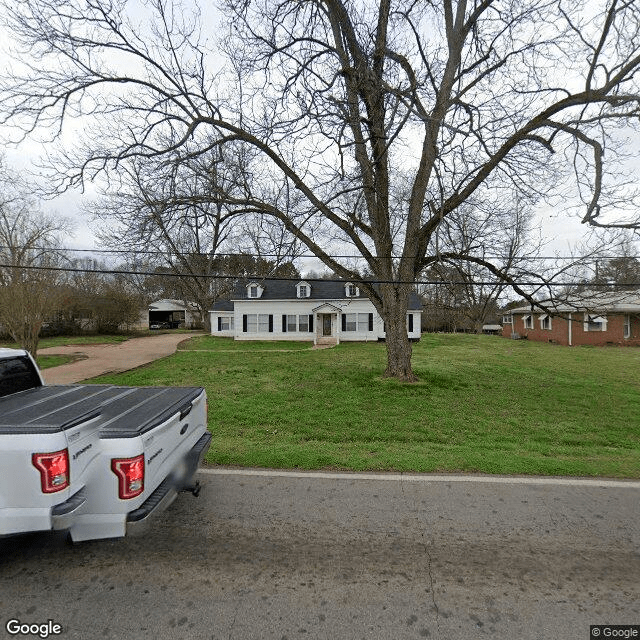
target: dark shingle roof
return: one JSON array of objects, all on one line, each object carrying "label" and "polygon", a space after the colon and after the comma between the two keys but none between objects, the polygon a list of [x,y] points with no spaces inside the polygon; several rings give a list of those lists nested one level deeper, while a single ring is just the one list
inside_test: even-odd
[{"label": "dark shingle roof", "polygon": [[[248,300],[247,285],[254,282],[260,285],[264,290],[259,300],[297,300],[297,283],[306,282],[310,287],[310,296],[305,299],[316,300],[336,300],[349,299],[345,294],[345,282],[339,281],[318,280],[308,281],[302,279],[297,281],[291,280],[270,279],[254,280],[241,279],[237,282],[233,293],[230,297],[230,301],[219,301],[212,307],[212,311],[222,311],[233,310],[233,300]],[[420,310],[422,305],[416,293],[412,292],[409,299],[409,310]],[[367,295],[361,294],[360,298],[366,299]]]},{"label": "dark shingle roof", "polygon": [[211,311],[234,311],[234,303],[229,300],[219,300],[212,306]]}]

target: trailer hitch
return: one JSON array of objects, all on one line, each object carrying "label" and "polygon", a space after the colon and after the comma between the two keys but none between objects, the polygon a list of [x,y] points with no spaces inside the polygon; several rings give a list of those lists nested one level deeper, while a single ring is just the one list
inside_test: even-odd
[{"label": "trailer hitch", "polygon": [[181,489],[181,491],[186,492],[191,492],[194,497],[198,497],[200,493],[201,487],[200,481],[196,481],[195,483],[191,485],[185,486]]}]

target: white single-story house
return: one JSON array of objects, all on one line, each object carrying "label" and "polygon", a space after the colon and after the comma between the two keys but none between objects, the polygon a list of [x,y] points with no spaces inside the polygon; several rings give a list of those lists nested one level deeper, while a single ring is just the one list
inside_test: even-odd
[{"label": "white single-story house", "polygon": [[148,319],[150,328],[193,328],[200,322],[198,309],[195,303],[171,299],[163,299],[149,304]]},{"label": "white single-story house", "polygon": [[[355,283],[334,281],[319,281],[264,279],[249,281],[239,281],[230,300],[218,301],[210,311],[212,335],[232,337],[236,340],[279,340],[312,341],[316,344],[337,344],[342,341],[377,341],[385,338],[384,323],[370,300]],[[419,341],[421,334],[421,320],[422,306],[417,295],[412,293],[407,314],[407,331],[410,339]]]}]

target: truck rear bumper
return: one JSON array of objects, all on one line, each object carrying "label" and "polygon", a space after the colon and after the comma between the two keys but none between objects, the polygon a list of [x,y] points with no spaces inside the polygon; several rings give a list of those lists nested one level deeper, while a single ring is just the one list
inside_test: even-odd
[{"label": "truck rear bumper", "polygon": [[77,515],[86,500],[85,489],[82,488],[64,502],[48,507],[26,508],[10,508],[0,509],[0,537],[9,536],[31,532],[53,530],[65,530],[70,528],[74,523]]},{"label": "truck rear bumper", "polygon": [[208,450],[211,442],[212,436],[207,431],[198,441],[185,457],[180,471],[167,477],[155,490],[140,507],[128,513],[126,519],[126,535],[136,535],[146,531],[148,522],[154,514],[161,512],[173,502],[179,492],[190,485],[196,472]]},{"label": "truck rear bumper", "polygon": [[76,514],[86,501],[86,496],[83,488],[64,502],[52,508],[51,515],[52,529],[57,530],[64,530],[70,528],[74,521]]}]

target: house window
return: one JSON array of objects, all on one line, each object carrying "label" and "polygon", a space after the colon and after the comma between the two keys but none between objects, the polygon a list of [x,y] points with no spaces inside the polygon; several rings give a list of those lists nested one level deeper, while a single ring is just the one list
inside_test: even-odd
[{"label": "house window", "polygon": [[373,331],[373,314],[369,313],[350,313],[342,315],[342,331],[349,332],[356,332],[364,333]]},{"label": "house window", "polygon": [[524,328],[527,329],[532,329],[534,328],[533,321],[533,316],[531,315],[527,315],[523,317]]},{"label": "house window", "polygon": [[414,329],[414,318],[413,314],[409,313],[408,315],[407,313],[407,329],[408,333],[413,333]]},{"label": "house window", "polygon": [[359,291],[358,287],[350,283],[348,283],[345,287],[345,293],[347,297],[358,297],[359,295]]},{"label": "house window", "polygon": [[265,333],[273,331],[273,316],[268,314],[247,314],[243,316],[243,332],[250,333]]},{"label": "house window", "polygon": [[502,323],[505,324],[512,324],[512,316],[510,315],[504,315],[502,319]]},{"label": "house window", "polygon": [[252,285],[250,288],[249,295],[250,298],[257,298],[258,296],[258,288],[256,285]]},{"label": "house window", "polygon": [[602,316],[593,315],[585,314],[584,327],[584,331],[592,332],[607,331],[606,326],[607,322],[606,317]]},{"label": "house window", "polygon": [[540,316],[540,321],[541,329],[546,330],[551,330],[552,326],[551,317],[547,314]]},{"label": "house window", "polygon": [[282,314],[282,333],[292,332],[296,332],[296,331],[308,333],[313,331],[313,315],[309,314],[301,315],[292,315]]},{"label": "house window", "polygon": [[218,320],[218,331],[228,331],[234,329],[234,320],[233,316],[221,316]]},{"label": "house window", "polygon": [[358,313],[358,332],[367,332],[369,329],[369,313]]},{"label": "house window", "polygon": [[627,339],[631,337],[631,317],[628,313],[624,317],[623,334],[625,339]]},{"label": "house window", "polygon": [[300,285],[299,288],[299,296],[300,298],[304,298],[309,297],[309,287],[305,285]]}]

